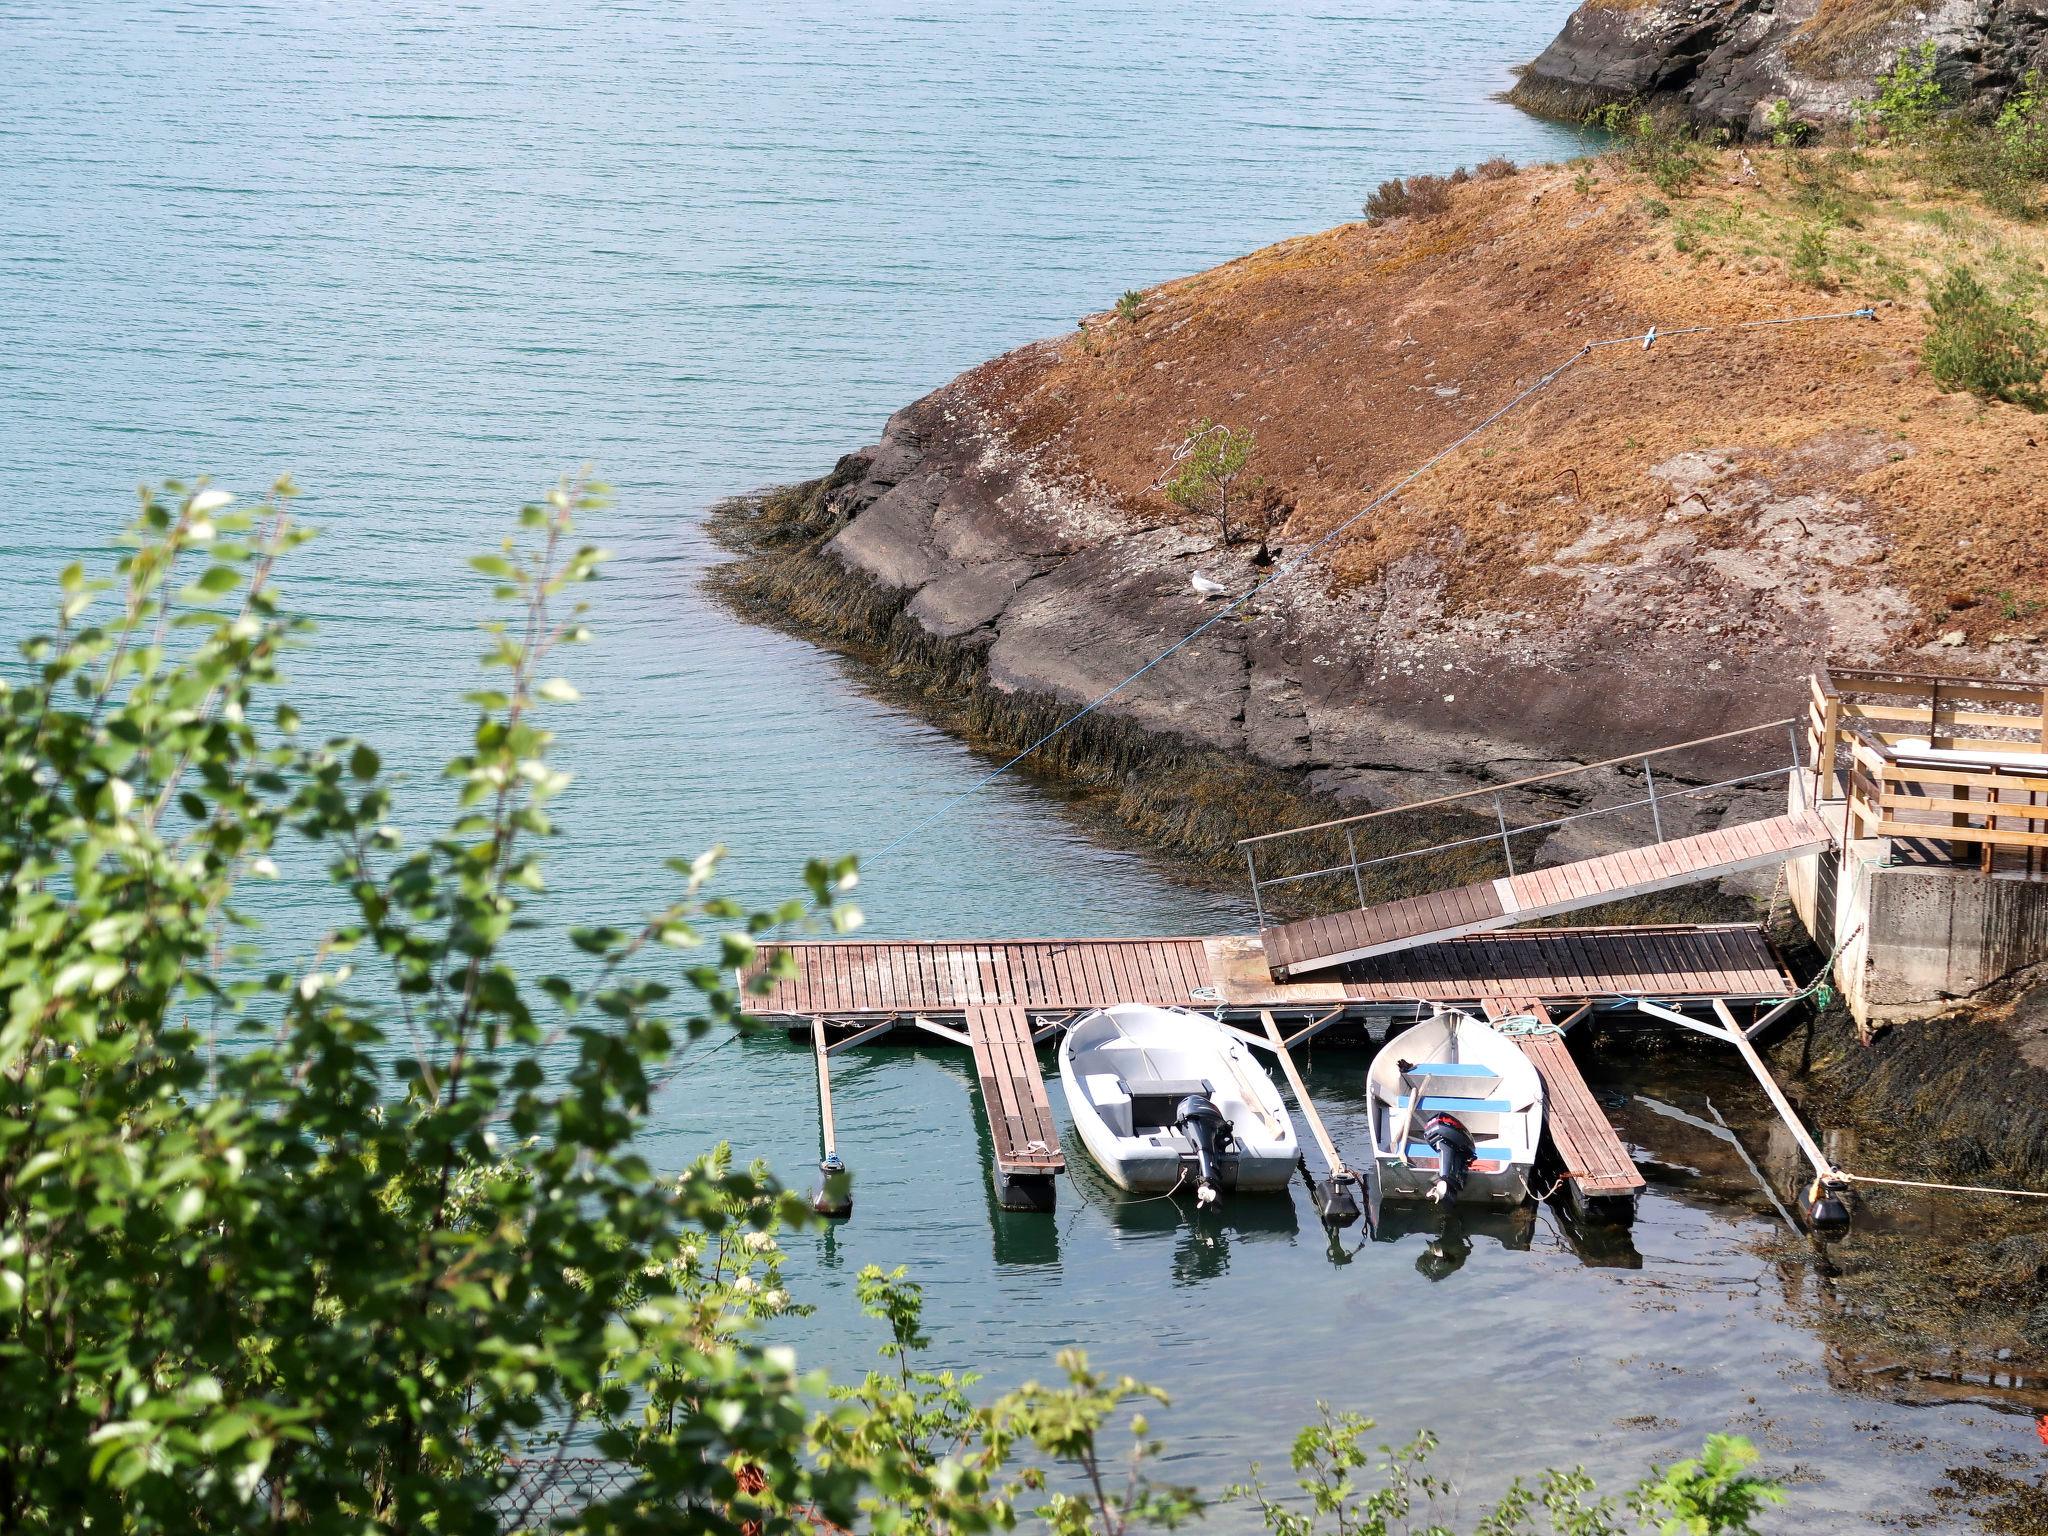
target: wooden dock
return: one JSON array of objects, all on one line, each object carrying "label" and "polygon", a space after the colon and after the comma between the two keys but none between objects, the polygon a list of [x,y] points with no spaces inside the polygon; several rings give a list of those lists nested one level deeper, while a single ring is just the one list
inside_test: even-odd
[{"label": "wooden dock", "polygon": [[1489,998],[1530,999],[1552,1005],[1646,996],[1702,1005],[1716,998],[1740,1005],[1774,1001],[1795,989],[1790,978],[1755,924],[1544,929],[1466,937],[1370,959],[1300,980],[1276,980],[1258,937],[1033,940],[803,941],[766,946],[739,979],[746,984],[785,953],[795,972],[747,1001],[752,1014],[799,1022],[820,1017],[833,1029],[861,1028],[881,1019],[964,1018],[969,1007],[1013,1006],[1042,1019],[1122,1001],[1223,1010],[1255,1026],[1259,1009],[1303,1011],[1411,1009],[1420,1002],[1479,1007]]},{"label": "wooden dock", "polygon": [[[754,1015],[783,1019],[815,1049],[826,1154],[838,1152],[830,1099],[830,1057],[853,1046],[908,1033],[970,1048],[993,1147],[992,1180],[998,1202],[1008,1209],[1050,1210],[1064,1161],[1037,1050],[1041,1043],[1094,1008],[1125,1001],[1192,1009],[1269,1037],[1280,1051],[1344,1025],[1357,1037],[1413,1020],[1438,1003],[1501,1015],[1561,1008],[1572,1021],[1599,1009],[1634,1010],[1646,996],[1699,1011],[1747,1006],[1754,1016],[1797,989],[1755,924],[1537,930],[1469,936],[1357,961],[1303,980],[1275,980],[1258,937],[1057,940],[805,941],[766,946],[740,976]],[[1582,1210],[1625,1215],[1642,1183],[1558,1037],[1524,1040],[1547,1084],[1555,1146]],[[750,984],[771,967],[788,970],[759,995]],[[1273,1016],[1291,1020],[1284,1037]]]},{"label": "wooden dock", "polygon": [[[1544,1129],[1574,1208],[1582,1214],[1626,1221],[1632,1218],[1645,1181],[1584,1080],[1562,1033],[1519,1035],[1516,1042],[1537,1068],[1545,1089]],[[1546,1006],[1530,998],[1486,1003],[1487,1018],[1496,1020],[1517,1014],[1531,1015],[1544,1027],[1556,1023]]]},{"label": "wooden dock", "polygon": [[1776,863],[1832,846],[1833,832],[1812,810],[1802,811],[1442,891],[1265,928],[1260,936],[1275,976],[1293,976],[1585,908]]},{"label": "wooden dock", "polygon": [[992,1135],[997,1200],[1006,1209],[1049,1210],[1054,1207],[1053,1177],[1064,1171],[1065,1165],[1044,1082],[1039,1069],[1031,1026],[1023,1007],[976,1005],[966,1008],[966,1020],[980,1093]]}]

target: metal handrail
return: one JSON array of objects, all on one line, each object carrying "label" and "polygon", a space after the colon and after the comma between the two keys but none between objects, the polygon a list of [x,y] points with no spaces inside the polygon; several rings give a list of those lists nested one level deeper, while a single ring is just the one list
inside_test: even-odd
[{"label": "metal handrail", "polygon": [[1538,784],[1619,765],[1640,762],[1655,757],[1801,723],[1806,716],[1798,715],[1661,747],[1535,775],[1494,786],[1488,786],[1270,833],[1239,839],[1238,846],[1244,847],[1346,826],[1395,814],[1437,807],[1488,795],[1496,795]]},{"label": "metal handrail", "polygon": [[1504,843],[1505,838],[1526,833],[1551,830],[1571,822],[1651,806],[1654,813],[1657,806],[1686,797],[1782,777],[1797,768],[1781,766],[1738,777],[1629,801],[1462,839],[1345,864],[1279,876],[1262,877],[1258,883],[1257,890],[1355,871],[1391,862],[1443,853],[1470,846]]}]

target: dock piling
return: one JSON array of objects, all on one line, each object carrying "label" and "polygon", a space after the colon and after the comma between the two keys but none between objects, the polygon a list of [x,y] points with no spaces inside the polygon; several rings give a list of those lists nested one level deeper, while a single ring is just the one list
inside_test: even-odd
[{"label": "dock piling", "polygon": [[1850,1180],[1831,1162],[1798,1115],[1724,1000],[1714,997],[1709,1004],[1719,1023],[1707,1024],[1643,998],[1635,1002],[1641,1011],[1733,1045],[1759,1084],[1813,1170],[1814,1177],[1804,1192],[1804,1208],[1808,1221],[1818,1229],[1837,1229],[1848,1224],[1850,1214],[1846,1198]]},{"label": "dock piling", "polygon": [[1367,1213],[1361,1208],[1361,1180],[1343,1161],[1308,1093],[1270,1009],[1262,1009],[1259,1014],[1264,1028],[1328,1170],[1327,1177],[1314,1185],[1314,1204],[1325,1227],[1333,1231],[1341,1230],[1368,1214],[1368,1231],[1377,1226],[1377,1209]]},{"label": "dock piling", "polygon": [[837,1153],[836,1132],[831,1095],[829,1056],[822,1019],[814,1014],[810,1020],[816,1064],[821,1127],[822,1155],[819,1166],[820,1182],[811,1202],[814,1211],[829,1218],[846,1219],[852,1214],[851,1174]]}]

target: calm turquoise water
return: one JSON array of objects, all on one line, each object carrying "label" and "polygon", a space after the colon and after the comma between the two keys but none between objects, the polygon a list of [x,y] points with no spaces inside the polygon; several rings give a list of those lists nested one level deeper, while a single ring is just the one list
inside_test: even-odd
[{"label": "calm turquoise water", "polygon": [[[0,533],[0,624],[15,634],[47,612],[48,577],[119,524],[136,481],[204,471],[247,491],[290,469],[323,536],[288,585],[324,624],[298,688],[315,724],[358,729],[423,776],[453,748],[482,594],[460,557],[494,540],[516,502],[587,460],[620,491],[601,536],[617,550],[564,748],[580,774],[556,876],[562,915],[619,917],[663,900],[659,858],[724,841],[740,893],[781,896],[804,855],[870,847],[983,771],[971,753],[866,697],[829,658],[770,633],[737,627],[699,596],[701,509],[722,494],[822,471],[903,403],[992,352],[1069,326],[1119,293],[1351,215],[1380,178],[1504,153],[1525,160],[1569,153],[1575,139],[1490,100],[1563,19],[1569,0],[1375,0],[1374,4],[771,3],[746,5],[0,4],[10,86],[0,102],[0,451],[12,492]],[[940,1051],[860,1055],[840,1075],[839,1116],[861,1183],[856,1223],[797,1252],[797,1288],[820,1307],[798,1339],[821,1362],[858,1369],[874,1340],[848,1299],[861,1262],[909,1262],[929,1284],[937,1353],[1015,1381],[1070,1341],[1175,1391],[1176,1471],[1212,1485],[1283,1446],[1319,1396],[1450,1434],[1443,1466],[1491,1488],[1513,1468],[1568,1459],[1625,1470],[1732,1423],[1759,1437],[1807,1510],[1885,1511],[1931,1482],[1940,1449],[1895,1461],[1898,1445],[2024,1446],[2025,1423],[1975,1407],[1915,1409],[1840,1392],[1810,1327],[1811,1264],[1758,1251],[1773,1221],[1722,1145],[1675,1120],[1636,1111],[1630,1131],[1664,1165],[1624,1268],[1584,1263],[1546,1216],[1532,1232],[1487,1235],[1448,1273],[1420,1234],[1330,1263],[1304,1203],[1200,1228],[1160,1204],[1118,1208],[1100,1178],[1079,1173],[1051,1222],[991,1211],[962,1059]],[[1098,849],[1023,783],[1001,783],[867,883],[871,925],[902,934],[1212,932],[1243,924],[1239,903],[1176,887],[1139,859]],[[676,1160],[721,1134],[799,1175],[816,1150],[806,1059],[763,1039],[718,1052],[666,1096],[657,1145]],[[1326,1055],[1317,1068],[1346,1136],[1359,1062]],[[289,885],[271,910],[285,938],[310,921]]]}]

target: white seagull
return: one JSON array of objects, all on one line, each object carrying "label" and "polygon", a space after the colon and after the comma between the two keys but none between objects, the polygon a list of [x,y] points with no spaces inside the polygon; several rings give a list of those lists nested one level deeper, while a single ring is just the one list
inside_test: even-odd
[{"label": "white seagull", "polygon": [[1198,572],[1191,575],[1191,584],[1195,592],[1205,598],[1219,598],[1229,596],[1232,589]]}]

